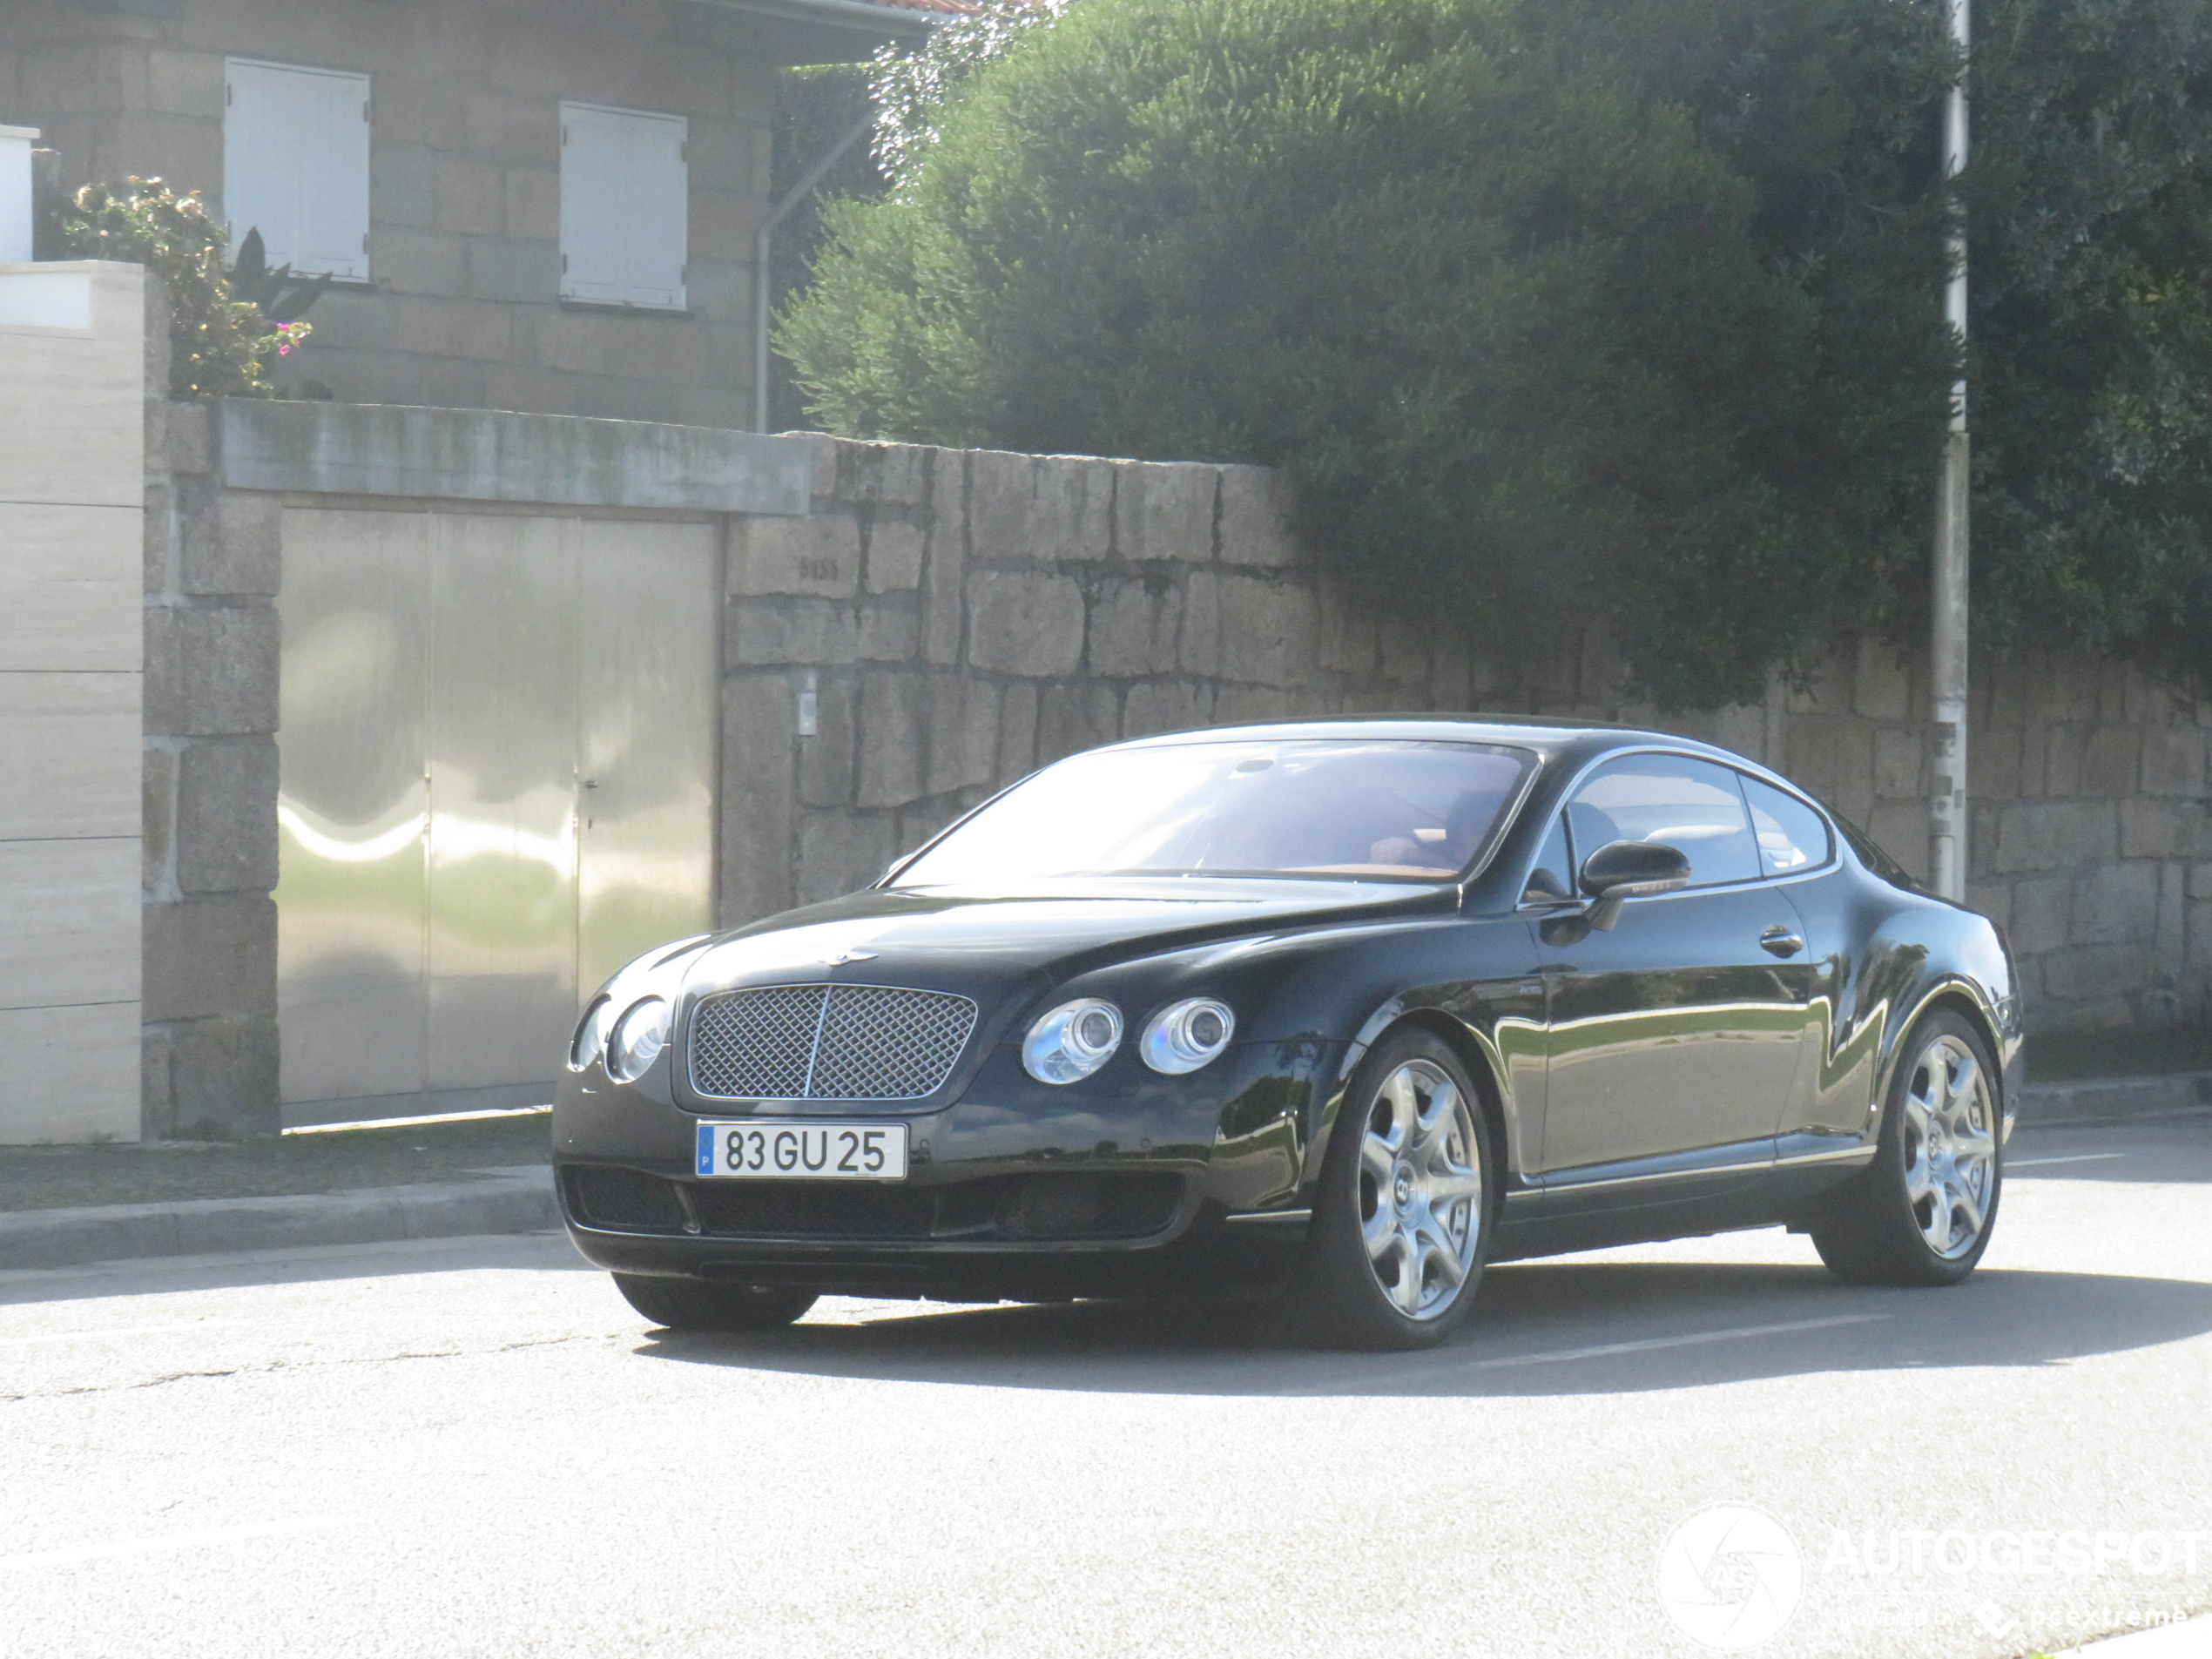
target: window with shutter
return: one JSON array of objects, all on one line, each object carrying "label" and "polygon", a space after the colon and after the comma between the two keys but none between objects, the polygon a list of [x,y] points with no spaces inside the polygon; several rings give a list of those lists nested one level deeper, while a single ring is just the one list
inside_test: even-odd
[{"label": "window with shutter", "polygon": [[679,117],[565,102],[560,105],[562,139],[560,180],[561,298],[582,302],[679,310],[685,308],[685,266],[688,256],[687,122]]},{"label": "window with shutter", "polygon": [[342,280],[369,280],[370,78],[363,75],[239,59],[227,60],[225,124],[224,203],[233,260],[250,230],[260,229],[271,266],[287,264],[305,274],[328,273]]}]

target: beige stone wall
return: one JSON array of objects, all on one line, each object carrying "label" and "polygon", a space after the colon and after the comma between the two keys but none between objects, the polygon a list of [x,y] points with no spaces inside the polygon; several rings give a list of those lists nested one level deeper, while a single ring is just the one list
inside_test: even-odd
[{"label": "beige stone wall", "polygon": [[165,374],[165,325],[149,328],[145,276],[136,266],[94,264],[0,266],[0,1143],[138,1138],[141,619],[138,585],[147,431],[163,411],[144,397],[149,374]]},{"label": "beige stone wall", "polygon": [[[550,412],[742,427],[752,422],[752,230],[765,206],[774,55],[739,28],[703,39],[674,0],[164,0],[100,8],[73,0],[10,0],[0,9],[0,121],[42,127],[71,179],[155,176],[198,190],[220,216],[226,54],[368,73],[373,78],[372,288],[334,289],[314,311],[314,341],[290,374],[322,380],[344,401]],[[558,100],[565,98],[679,114],[690,121],[690,316],[621,313],[557,304]]]},{"label": "beige stone wall", "polygon": [[[735,923],[871,881],[893,857],[1034,765],[1116,738],[1297,713],[1472,709],[1621,720],[1704,737],[1776,765],[1865,827],[1912,869],[1925,871],[1925,667],[1871,644],[1846,653],[1800,687],[1774,686],[1764,704],[1671,719],[1622,698],[1618,664],[1595,637],[1507,660],[1477,660],[1410,595],[1353,591],[1321,576],[1289,528],[1279,481],[1258,469],[1031,456],[802,439],[814,449],[813,512],[806,518],[732,518],[724,651],[723,917]],[[2212,989],[2212,716],[2128,671],[2063,658],[1977,660],[1971,747],[1973,901],[2009,930],[2033,1015],[2043,1027],[2155,1028],[2202,1017]],[[817,730],[799,734],[801,698],[813,691]]]}]

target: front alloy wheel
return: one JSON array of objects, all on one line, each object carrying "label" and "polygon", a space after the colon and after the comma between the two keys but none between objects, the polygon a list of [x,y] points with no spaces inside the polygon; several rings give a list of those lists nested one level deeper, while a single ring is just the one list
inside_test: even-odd
[{"label": "front alloy wheel", "polygon": [[1438,1038],[1417,1029],[1386,1040],[1368,1056],[1345,1100],[1325,1163],[1305,1262],[1293,1292],[1298,1320],[1308,1337],[1332,1345],[1404,1350],[1439,1343],[1465,1316],[1478,1284],[1488,1240],[1489,1148],[1474,1088],[1456,1055]]}]

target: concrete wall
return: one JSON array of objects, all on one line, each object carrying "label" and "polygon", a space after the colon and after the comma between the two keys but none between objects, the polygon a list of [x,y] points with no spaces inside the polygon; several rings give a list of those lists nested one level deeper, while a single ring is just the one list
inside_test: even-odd
[{"label": "concrete wall", "polygon": [[[314,311],[314,342],[285,376],[320,378],[342,400],[556,412],[725,425],[751,424],[752,229],[765,206],[775,64],[803,60],[793,28],[660,0],[141,0],[99,7],[75,0],[10,0],[0,9],[0,120],[42,126],[71,180],[154,175],[198,191],[221,218],[225,55],[367,72],[373,77],[372,287],[333,290]],[[684,115],[690,121],[690,315],[619,313],[557,304],[558,100],[566,98]],[[840,56],[835,41],[807,49]]]},{"label": "concrete wall", "polygon": [[138,902],[141,626],[138,590],[148,428],[158,428],[166,406],[146,401],[145,387],[165,381],[165,320],[149,327],[145,278],[136,266],[91,264],[0,266],[0,1143],[138,1137],[140,924]]}]

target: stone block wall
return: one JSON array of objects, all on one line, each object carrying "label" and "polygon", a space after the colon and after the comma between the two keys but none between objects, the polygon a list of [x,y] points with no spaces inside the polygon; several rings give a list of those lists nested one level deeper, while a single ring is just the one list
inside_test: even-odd
[{"label": "stone block wall", "polygon": [[[150,426],[145,575],[144,1121],[148,1136],[272,1133],[280,1124],[277,982],[278,613],[286,506],[554,503],[588,518],[678,517],[715,528],[721,561],[716,914],[731,925],[852,890],[997,787],[1057,757],[1123,737],[1299,714],[1476,710],[1621,720],[1704,737],[1774,765],[1859,822],[1911,867],[1925,866],[1927,690],[1922,664],[1869,644],[1752,705],[1673,720],[1623,700],[1618,661],[1600,636],[1535,643],[1511,660],[1473,652],[1411,597],[1360,590],[1331,577],[1297,537],[1282,480],[1257,468],[1028,455],[512,416],[236,402],[217,410],[165,405]],[[2212,718],[2126,671],[2067,658],[1978,659],[1971,745],[1973,900],[2009,930],[2037,1027],[2143,1028],[2202,1018],[2212,996]],[[603,488],[591,502],[568,456],[590,453]],[[428,465],[431,456],[475,456],[470,469]],[[636,464],[604,465],[610,444]]]},{"label": "stone block wall", "polygon": [[[1829,801],[1919,873],[1927,867],[1925,663],[1868,642],[1828,661],[1802,685],[1774,685],[1762,704],[1672,718],[1625,699],[1618,660],[1597,634],[1501,660],[1479,658],[1409,599],[1354,590],[1325,575],[1291,531],[1282,481],[1261,469],[957,451],[810,438],[814,482],[808,517],[731,519],[724,652],[721,915],[732,924],[845,892],[874,879],[892,859],[1035,765],[1117,738],[1301,713],[1480,710],[1625,721],[1705,738],[1768,763]],[[1982,655],[1974,664],[1970,752],[1972,902],[2005,927],[2018,954],[2033,1018],[2043,1029],[2155,1028],[2203,1018],[2212,1002],[2212,714],[2127,669],[2060,657]]]},{"label": "stone block wall", "polygon": [[280,1127],[276,1003],[277,754],[279,637],[273,599],[281,583],[280,496],[226,487],[219,474],[213,408],[170,403],[148,469],[145,571],[143,1120],[147,1138],[275,1134]]},{"label": "stone block wall", "polygon": [[1387,624],[1316,574],[1290,531],[1281,481],[1260,469],[968,452],[804,438],[813,455],[813,511],[806,517],[732,520],[725,630],[722,915],[733,922],[832,896],[873,880],[892,859],[1035,765],[1122,737],[1301,712],[1469,706],[1469,655],[1410,623]]}]

